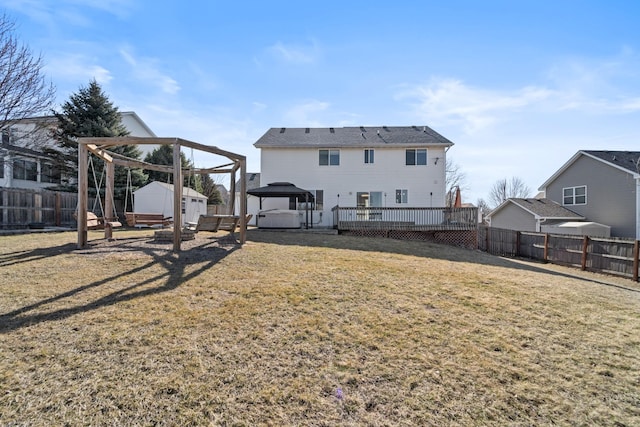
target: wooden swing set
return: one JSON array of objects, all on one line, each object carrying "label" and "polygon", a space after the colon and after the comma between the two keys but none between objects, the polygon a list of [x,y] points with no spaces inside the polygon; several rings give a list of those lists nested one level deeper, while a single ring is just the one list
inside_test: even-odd
[{"label": "wooden swing set", "polygon": [[[181,166],[180,152],[182,147],[206,152],[228,158],[232,162],[209,168],[195,168],[187,170],[195,174],[230,173],[230,193],[235,194],[236,173],[240,172],[240,213],[239,217],[240,235],[240,245],[246,242],[246,209],[246,156],[223,150],[216,147],[202,144],[178,138],[116,137],[92,137],[78,139],[78,205],[77,212],[78,234],[77,246],[84,249],[87,245],[89,224],[100,221],[94,213],[92,219],[88,209],[88,169],[90,156],[94,155],[104,161],[105,181],[105,202],[102,212],[115,212],[114,201],[114,181],[116,165],[172,173],[174,183],[182,183],[184,171]],[[173,145],[173,166],[153,164],[134,159],[109,151],[109,147],[124,145]],[[182,232],[182,185],[174,185],[173,249],[176,253],[181,250]],[[103,218],[105,239],[111,239],[113,228],[122,225],[117,218]],[[230,199],[230,210],[234,211],[235,197]]]}]

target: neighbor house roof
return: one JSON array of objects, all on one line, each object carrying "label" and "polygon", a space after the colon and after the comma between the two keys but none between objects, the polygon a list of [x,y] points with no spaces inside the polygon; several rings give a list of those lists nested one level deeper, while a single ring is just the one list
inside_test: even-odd
[{"label": "neighbor house roof", "polygon": [[562,206],[558,203],[552,200],[544,198],[540,199],[530,198],[509,198],[486,216],[491,217],[508,205],[513,204],[530,213],[537,219],[556,220],[577,220],[584,219],[584,217]]},{"label": "neighbor house roof", "polygon": [[453,146],[452,142],[427,126],[408,126],[402,127],[380,126],[369,127],[361,126],[359,127],[300,128],[271,128],[253,145],[258,148],[320,147],[351,147],[402,146]]},{"label": "neighbor house roof", "polygon": [[[260,187],[260,173],[245,173],[246,190],[251,190]],[[240,180],[236,180],[236,189],[240,188],[240,184],[241,184]]]},{"label": "neighbor house roof", "polygon": [[598,161],[605,163],[613,167],[624,171],[631,174],[636,178],[640,178],[640,151],[616,151],[594,150],[580,150],[537,189],[542,191],[560,175],[570,167],[576,160],[582,156],[587,156]]}]

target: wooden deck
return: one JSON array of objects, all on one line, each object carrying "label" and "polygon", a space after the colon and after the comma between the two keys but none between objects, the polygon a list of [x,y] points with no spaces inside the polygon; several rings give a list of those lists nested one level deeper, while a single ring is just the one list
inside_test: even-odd
[{"label": "wooden deck", "polygon": [[339,207],[335,206],[332,210],[334,217],[334,228],[343,231],[385,230],[390,231],[396,230],[409,231],[455,231],[474,230],[478,228],[477,213],[477,208],[365,208]]}]

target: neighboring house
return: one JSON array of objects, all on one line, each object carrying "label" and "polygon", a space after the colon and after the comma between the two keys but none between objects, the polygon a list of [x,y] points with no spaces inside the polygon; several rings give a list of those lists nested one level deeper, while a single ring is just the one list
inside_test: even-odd
[{"label": "neighboring house", "polygon": [[[597,229],[597,227],[585,228],[578,223],[586,218],[564,207],[550,199],[522,198],[509,198],[486,216],[491,227],[521,231],[538,232],[544,232],[548,230],[548,227],[556,227],[563,226],[557,230],[564,230],[562,234],[582,234],[584,231]],[[573,230],[569,229],[568,222],[573,223]],[[562,231],[554,231],[559,234]],[[603,235],[599,231],[597,235]]]},{"label": "neighboring house", "polygon": [[640,239],[640,151],[609,151],[583,150],[578,152],[544,183],[539,189],[544,192],[546,197],[557,202],[588,219],[611,227],[611,236]]},{"label": "neighboring house", "polygon": [[[133,212],[138,213],[151,213],[162,214],[166,217],[174,217],[174,188],[172,184],[163,183],[158,181],[154,181],[133,192],[134,198]],[[183,187],[182,213],[183,225],[187,222],[198,222],[199,215],[207,215],[207,197],[204,195],[188,187]]]},{"label": "neighboring house", "polygon": [[52,115],[25,119],[15,122],[2,130],[2,141],[0,147],[0,187],[13,188],[40,189],[60,184],[60,176],[47,156],[43,154],[42,149],[51,143],[50,133],[57,124],[57,119]]},{"label": "neighboring house", "polygon": [[[445,159],[447,150],[453,145],[451,141],[426,126],[389,127],[385,126],[362,127],[311,128],[271,128],[253,145],[261,150],[261,186],[276,182],[289,182],[302,189],[310,191],[315,197],[314,223],[324,227],[333,225],[331,210],[336,205],[348,207],[445,207]],[[305,206],[293,206],[288,200],[276,199],[265,199],[261,209],[296,209],[303,210]]]},{"label": "neighboring house", "polygon": [[[43,147],[51,146],[55,143],[50,136],[52,131],[57,125],[57,120],[55,116],[45,116],[24,119],[16,122],[2,131],[2,141],[0,145],[0,187],[13,188],[40,189],[58,185],[61,181],[60,174],[55,169],[51,160],[43,154]],[[135,112],[121,112],[122,121],[131,136],[146,137],[155,137],[155,135]],[[149,146],[141,146],[141,149],[149,150]]]}]

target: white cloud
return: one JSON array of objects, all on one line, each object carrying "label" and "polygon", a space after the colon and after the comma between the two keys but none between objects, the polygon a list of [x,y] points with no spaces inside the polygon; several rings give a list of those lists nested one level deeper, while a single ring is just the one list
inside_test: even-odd
[{"label": "white cloud", "polygon": [[295,45],[291,44],[288,45],[281,42],[278,42],[273,45],[268,47],[267,50],[271,55],[287,63],[298,64],[308,64],[316,62],[320,52],[318,44],[313,40],[310,45],[305,45],[299,44]]},{"label": "white cloud", "polygon": [[398,96],[399,99],[412,99],[416,100],[414,105],[416,114],[434,125],[461,124],[468,133],[472,133],[494,125],[502,120],[506,113],[517,111],[548,99],[553,96],[553,92],[546,88],[530,86],[510,92],[479,88],[466,85],[462,81],[454,79],[433,79],[428,83],[403,90]]},{"label": "white cloud", "polygon": [[316,100],[312,100],[302,104],[296,105],[292,107],[284,113],[284,121],[288,126],[297,127],[322,127],[321,120],[318,119],[318,115],[326,110],[330,107],[330,103]]},{"label": "white cloud", "polygon": [[132,12],[134,6],[134,2],[127,0],[62,0],[54,2],[41,0],[5,0],[2,5],[5,9],[17,12],[25,15],[35,21],[52,28],[63,25],[68,25],[84,27],[88,27],[94,24],[90,10],[98,10],[122,18],[128,17]]},{"label": "white cloud", "polygon": [[617,56],[600,60],[572,59],[560,62],[549,68],[544,82],[531,83],[509,90],[498,88],[473,86],[454,78],[433,78],[427,83],[404,87],[396,97],[400,100],[409,100],[416,116],[434,125],[459,125],[469,134],[488,130],[511,121],[520,120],[526,116],[539,113],[548,115],[570,113],[587,114],[591,116],[625,114],[640,112],[640,87],[638,83],[640,60],[627,48]]},{"label": "white cloud", "polygon": [[95,63],[93,59],[80,54],[59,54],[52,57],[47,63],[45,70],[47,74],[52,76],[56,81],[81,82],[85,84],[94,79],[102,85],[107,84],[113,79],[112,73],[107,69]]},{"label": "white cloud", "polygon": [[132,68],[134,77],[138,80],[150,85],[159,87],[162,92],[169,94],[175,94],[180,91],[180,87],[176,80],[161,72],[158,66],[156,59],[150,58],[136,58],[130,50],[129,48],[124,48],[119,51],[123,58]]}]

